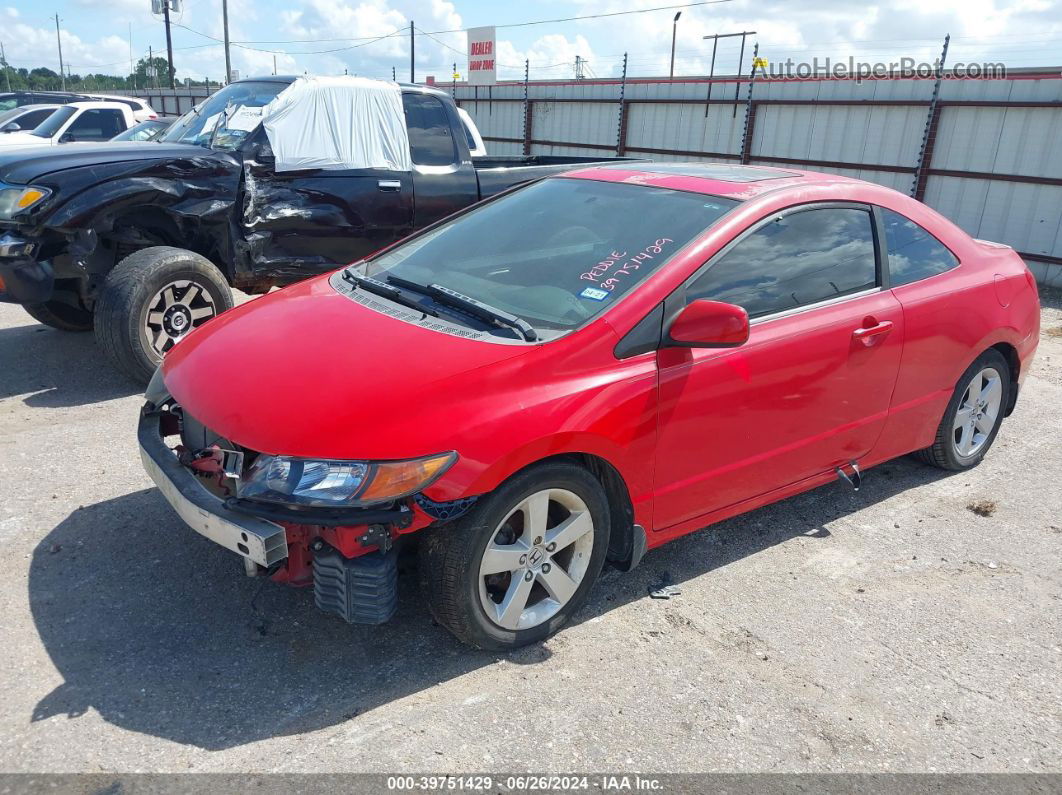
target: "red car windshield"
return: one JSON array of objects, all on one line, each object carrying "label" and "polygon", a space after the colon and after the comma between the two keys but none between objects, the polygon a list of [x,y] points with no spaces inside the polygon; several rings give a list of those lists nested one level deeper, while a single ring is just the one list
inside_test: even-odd
[{"label": "red car windshield", "polygon": [[465,214],[386,253],[357,269],[365,275],[386,281],[388,276],[423,285],[438,284],[521,318],[537,328],[568,330],[580,326],[629,292],[667,262],[680,249],[739,203],[733,200],[707,195],[645,186],[577,179],[554,178],[542,181]]}]

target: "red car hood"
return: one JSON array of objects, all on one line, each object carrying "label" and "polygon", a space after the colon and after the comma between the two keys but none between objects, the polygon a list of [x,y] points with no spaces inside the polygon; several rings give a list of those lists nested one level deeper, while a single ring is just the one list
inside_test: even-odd
[{"label": "red car hood", "polygon": [[[163,369],[167,389],[189,414],[222,436],[258,452],[338,459],[413,457],[453,449],[447,413],[496,385],[511,388],[518,358],[534,347],[464,339],[420,327],[368,309],[333,290],[325,277],[317,277],[237,307],[190,335],[167,355]],[[470,371],[483,371],[469,380]]]}]

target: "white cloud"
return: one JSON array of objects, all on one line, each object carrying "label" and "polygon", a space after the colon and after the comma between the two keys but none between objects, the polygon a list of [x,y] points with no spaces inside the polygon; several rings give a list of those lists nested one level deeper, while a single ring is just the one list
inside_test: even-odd
[{"label": "white cloud", "polygon": [[524,49],[518,49],[510,40],[502,39],[498,40],[498,79],[523,79],[525,60],[529,62],[529,75],[532,80],[572,78],[574,74],[576,55],[592,63],[597,59],[590,43],[584,35],[578,34],[570,39],[564,34],[551,33],[539,37]]}]

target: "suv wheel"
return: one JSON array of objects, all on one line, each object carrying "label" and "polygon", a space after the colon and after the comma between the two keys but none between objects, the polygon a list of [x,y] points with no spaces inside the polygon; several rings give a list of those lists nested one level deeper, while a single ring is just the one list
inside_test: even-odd
[{"label": "suv wheel", "polygon": [[95,314],[95,334],[97,342],[115,366],[136,381],[146,384],[167,351],[186,334],[234,305],[232,293],[223,275],[210,261],[195,253],[171,247],[151,247],[135,252],[120,262],[107,276]]},{"label": "suv wheel", "polygon": [[981,354],[961,376],[940,424],[933,446],[917,452],[918,457],[925,462],[943,469],[957,471],[969,469],[980,463],[990,448],[1000,428],[1012,387],[1009,366],[999,351],[991,349]]},{"label": "suv wheel", "polygon": [[73,332],[83,332],[93,330],[93,312],[86,308],[75,306],[59,301],[49,301],[43,303],[22,305],[27,313],[36,320],[43,324],[59,330]]},{"label": "suv wheel", "polygon": [[508,650],[543,640],[560,629],[585,600],[602,567],[608,546],[610,521],[606,496],[598,480],[584,468],[568,463],[550,463],[534,467],[514,477],[485,497],[466,515],[453,523],[430,529],[420,545],[420,576],[430,609],[437,621],[460,639],[472,645],[489,650]]}]

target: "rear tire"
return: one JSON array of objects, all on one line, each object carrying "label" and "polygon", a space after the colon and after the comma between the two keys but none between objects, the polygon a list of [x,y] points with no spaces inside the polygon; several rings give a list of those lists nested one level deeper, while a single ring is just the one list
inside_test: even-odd
[{"label": "rear tire", "polygon": [[950,471],[963,471],[979,465],[992,445],[1001,425],[1013,386],[1007,362],[997,350],[989,349],[980,355],[961,376],[939,426],[933,445],[915,453],[916,457],[926,463]]},{"label": "rear tire", "polygon": [[44,303],[34,304],[24,304],[23,307],[29,315],[40,323],[59,330],[70,332],[86,332],[93,329],[93,311],[81,307],[77,307],[58,301],[49,301]]},{"label": "rear tire", "polygon": [[584,603],[604,563],[609,541],[610,514],[605,491],[592,473],[572,463],[541,464],[513,477],[481,499],[469,513],[454,522],[427,530],[419,546],[421,586],[435,620],[464,642],[486,650],[505,651],[543,640],[557,632]]},{"label": "rear tire", "polygon": [[171,247],[160,246],[140,250],[123,259],[107,276],[95,313],[95,336],[97,343],[115,367],[136,381],[146,384],[168,350],[185,334],[234,306],[232,293],[223,275],[210,261],[195,253]]}]

